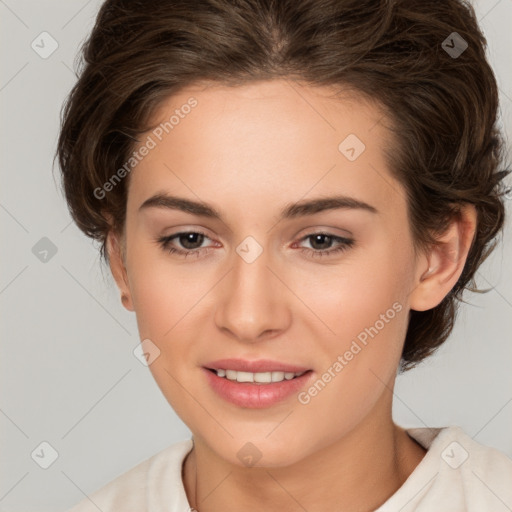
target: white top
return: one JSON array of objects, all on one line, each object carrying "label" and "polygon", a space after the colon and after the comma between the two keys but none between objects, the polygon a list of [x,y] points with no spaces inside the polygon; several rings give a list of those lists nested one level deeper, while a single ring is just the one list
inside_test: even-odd
[{"label": "white top", "polygon": [[[512,508],[512,460],[496,449],[479,444],[470,437],[457,425],[443,428],[418,428],[406,429],[407,434],[428,450],[422,460],[399,489],[382,505],[374,512],[510,512]],[[193,445],[190,438],[169,446],[121,475],[73,507],[68,512],[163,512],[189,512],[191,508],[187,499],[181,475],[183,462]]]}]

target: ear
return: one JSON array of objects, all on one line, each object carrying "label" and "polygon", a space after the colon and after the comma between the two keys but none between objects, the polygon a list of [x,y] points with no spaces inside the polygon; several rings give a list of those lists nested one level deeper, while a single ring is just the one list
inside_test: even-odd
[{"label": "ear", "polygon": [[125,262],[125,251],[124,240],[120,240],[119,235],[112,230],[110,230],[106,240],[107,250],[111,272],[121,293],[121,299],[124,307],[130,311],[134,311],[128,277]]},{"label": "ear", "polygon": [[410,297],[410,309],[418,311],[424,311],[436,307],[454,287],[462,272],[475,234],[477,222],[477,213],[473,204],[465,204],[461,207],[460,215],[454,217],[447,231],[437,238],[438,243],[419,259],[417,267],[417,274]]}]

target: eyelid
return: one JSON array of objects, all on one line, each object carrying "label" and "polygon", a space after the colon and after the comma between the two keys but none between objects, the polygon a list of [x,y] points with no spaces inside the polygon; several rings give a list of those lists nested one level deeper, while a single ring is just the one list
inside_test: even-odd
[{"label": "eyelid", "polygon": [[[297,247],[301,252],[308,254],[310,258],[326,257],[324,258],[334,257],[350,249],[356,245],[355,239],[337,235],[325,229],[310,231],[292,242],[292,246],[303,242],[317,235],[322,235],[331,238],[335,245],[328,249],[317,250],[306,247]],[[213,246],[202,247],[194,249],[185,249],[174,247],[171,242],[175,239],[179,239],[180,235],[193,234],[198,234],[216,243],[211,237],[198,228],[190,229],[185,228],[177,232],[156,238],[155,241],[163,250],[171,254],[174,254],[184,259],[190,256],[196,256],[198,259],[204,252],[209,253]]]},{"label": "eyelid", "polygon": [[[312,236],[321,234],[348,241],[352,239],[353,235],[350,231],[332,227],[320,227],[314,228],[312,227],[303,229],[303,234],[298,234],[294,236],[294,241],[291,243],[295,243],[298,241],[303,241],[304,239]],[[185,226],[178,229],[180,230],[172,233],[156,237],[156,240],[173,238],[183,234],[194,233],[200,234],[212,241],[215,240],[206,232],[207,230],[201,227],[191,227]],[[342,231],[344,234],[336,234],[336,230]]]},{"label": "eyelid", "polygon": [[298,233],[295,238],[302,238],[305,236],[310,236],[316,234],[323,234],[348,239],[355,237],[353,233],[347,229],[339,228],[341,227],[316,225],[317,226],[309,227],[305,228]]}]

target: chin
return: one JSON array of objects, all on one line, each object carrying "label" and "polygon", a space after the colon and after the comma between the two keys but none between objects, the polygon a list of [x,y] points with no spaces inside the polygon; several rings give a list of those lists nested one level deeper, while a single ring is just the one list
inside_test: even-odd
[{"label": "chin", "polygon": [[220,444],[214,443],[211,447],[216,453],[228,463],[239,467],[270,468],[286,467],[295,464],[315,451],[314,444],[308,447],[298,439],[295,440],[298,445],[287,443],[279,439],[272,439],[263,437],[251,436],[250,434],[244,436],[243,440],[234,438],[227,443]]}]

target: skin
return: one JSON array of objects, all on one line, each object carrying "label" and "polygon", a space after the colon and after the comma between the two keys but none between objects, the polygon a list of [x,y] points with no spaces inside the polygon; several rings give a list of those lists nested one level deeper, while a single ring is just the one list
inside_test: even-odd
[{"label": "skin", "polygon": [[[476,211],[469,205],[439,238],[439,246],[415,255],[408,222],[405,191],[389,172],[382,150],[394,142],[385,126],[386,119],[377,105],[348,94],[339,99],[329,97],[330,90],[275,79],[232,88],[213,84],[190,87],[162,103],[153,118],[157,123],[166,120],[193,95],[198,104],[130,173],[125,230],[122,236],[109,235],[108,246],[111,269],[129,311],[135,311],[141,340],[148,338],[160,349],[160,355],[149,367],[164,396],[192,432],[195,445],[183,464],[183,481],[190,505],[201,512],[280,510],[290,511],[373,510],[395,493],[423,458],[425,451],[392,421],[392,392],[407,327],[409,309],[423,311],[436,306],[453,287],[461,273],[475,231]],[[314,369],[312,384],[350,347],[352,341],[398,301],[403,309],[305,406],[294,396],[281,403],[259,410],[238,407],[222,400],[209,386],[200,368],[206,362],[229,356],[253,360],[268,358]],[[287,203],[340,193],[367,202],[378,210],[377,215],[360,209],[327,210],[307,217],[278,221],[279,212]],[[149,196],[162,191],[211,204],[223,214],[224,222],[164,208],[137,209]],[[169,253],[155,241],[160,236],[199,230],[208,235],[184,246],[177,237],[170,245],[182,250],[203,251],[187,258]],[[304,237],[321,231],[356,240],[353,246],[330,256],[314,257],[299,249],[326,250],[338,247],[338,242]],[[351,163],[337,148],[351,132],[367,145],[363,153]],[[235,250],[248,235],[255,238],[264,251],[249,265]],[[253,467],[246,466],[236,454],[249,441],[263,454]]]}]

